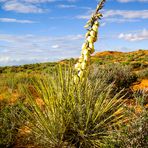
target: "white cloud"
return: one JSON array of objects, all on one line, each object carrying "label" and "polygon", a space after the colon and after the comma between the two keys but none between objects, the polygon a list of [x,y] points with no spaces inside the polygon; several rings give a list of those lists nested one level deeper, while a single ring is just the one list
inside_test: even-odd
[{"label": "white cloud", "polygon": [[59,8],[76,8],[76,6],[74,5],[69,5],[61,4],[56,6]]},{"label": "white cloud", "polygon": [[[108,23],[118,23],[133,22],[139,22],[143,20],[144,19],[148,19],[148,10],[103,10],[103,22]],[[75,18],[80,19],[86,19],[86,20],[90,19],[91,16],[93,12],[93,10],[89,10],[86,14],[76,16]]]},{"label": "white cloud", "polygon": [[[10,1],[6,0],[0,0],[0,3],[2,3],[2,8],[6,11],[13,11],[21,13],[40,13],[47,12],[47,10],[46,10],[41,7],[41,3],[47,3],[56,2],[60,2],[63,0],[8,0]],[[77,6],[74,5],[63,5],[65,4],[61,5],[63,4],[57,6],[60,8],[73,8]],[[64,0],[70,3],[78,1],[76,0]],[[87,7],[80,7],[84,9],[90,9]]]},{"label": "white cloud", "polygon": [[0,56],[0,62],[7,62],[11,59],[10,58],[9,56]]},{"label": "white cloud", "polygon": [[139,22],[141,20],[137,19],[130,19],[120,18],[116,18],[110,17],[112,18],[105,18],[104,20],[105,22],[114,23],[119,23],[132,22]]},{"label": "white cloud", "polygon": [[119,2],[123,3],[134,2],[148,2],[148,0],[116,0]]},{"label": "white cloud", "polygon": [[40,3],[53,2],[58,1],[56,0],[22,0],[22,1],[30,3]]},{"label": "white cloud", "polygon": [[[17,57],[17,58],[9,56],[3,56],[5,55],[1,56],[0,57],[0,66],[4,66],[9,65],[9,66],[13,65],[17,65],[28,64],[35,63],[39,62],[37,63],[41,62],[41,61],[39,58],[37,59],[34,57],[29,57],[26,61],[25,59],[21,57]],[[49,59],[45,58],[43,60],[42,58],[42,62],[47,62],[48,60]]]},{"label": "white cloud", "polygon": [[26,63],[44,62],[47,61],[55,61],[67,58],[76,57],[78,57],[80,53],[80,48],[83,41],[83,35],[79,35],[57,36],[40,36],[28,34],[26,35],[18,35],[4,34],[0,34],[0,44],[1,42],[0,49],[0,65],[18,65]]},{"label": "white cloud", "polygon": [[75,17],[78,19],[90,19],[91,15],[79,15]]},{"label": "white cloud", "polygon": [[119,16],[127,19],[134,19],[138,18],[143,19],[148,19],[148,10],[105,10],[103,15],[106,19],[107,18],[115,16]]},{"label": "white cloud", "polygon": [[22,24],[26,23],[30,24],[31,23],[36,23],[34,21],[28,20],[20,20],[12,18],[0,18],[0,22],[13,23],[22,23]]},{"label": "white cloud", "polygon": [[123,39],[129,41],[137,41],[148,40],[148,30],[146,29],[144,29],[135,33],[123,33],[119,34],[118,38],[121,39]]},{"label": "white cloud", "polygon": [[57,45],[52,45],[51,48],[58,49],[56,48],[60,48],[60,46],[56,44]]},{"label": "white cloud", "polygon": [[[19,0],[21,1],[29,3],[42,3],[55,2],[60,2],[64,0]],[[76,2],[78,0],[66,0],[64,1],[71,2]]]},{"label": "white cloud", "polygon": [[81,6],[73,5],[69,4],[71,5],[64,4],[60,4],[56,6],[59,8],[70,8],[81,9],[85,9],[90,11],[92,9],[89,7]]},{"label": "white cloud", "polygon": [[11,1],[4,3],[4,4],[2,8],[7,11],[13,11],[21,13],[43,13],[44,11],[44,10],[40,8],[35,5],[30,4],[26,3],[23,3],[15,1]]},{"label": "white cloud", "polygon": [[41,3],[54,2],[59,1],[57,0],[0,0],[0,2],[13,2],[11,1],[15,2],[13,1],[17,2],[15,1],[19,2],[32,3]]},{"label": "white cloud", "polygon": [[78,0],[66,0],[69,2],[76,2]]}]

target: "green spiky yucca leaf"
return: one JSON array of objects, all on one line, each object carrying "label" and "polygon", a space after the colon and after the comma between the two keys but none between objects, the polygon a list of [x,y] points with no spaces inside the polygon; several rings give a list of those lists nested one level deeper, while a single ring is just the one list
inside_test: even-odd
[{"label": "green spiky yucca leaf", "polygon": [[[50,77],[39,77],[33,81],[32,86],[36,95],[34,97],[34,93],[32,91],[25,87],[23,89],[27,99],[28,100],[26,105],[22,104],[21,107],[27,114],[29,116],[29,120],[27,126],[29,126],[34,136],[41,145],[52,147],[62,147],[66,146],[75,147],[85,147],[83,148],[92,147],[100,147],[103,143],[104,139],[106,138],[113,132],[120,127],[121,124],[125,121],[126,117],[122,106],[123,102],[121,98],[120,99],[118,94],[111,98],[110,95],[112,86],[107,87],[99,80],[93,83],[86,78],[86,81],[76,86],[73,83],[73,72],[71,68],[63,70],[60,66],[57,71]],[[42,104],[38,104],[36,101],[37,96],[42,100]]]}]

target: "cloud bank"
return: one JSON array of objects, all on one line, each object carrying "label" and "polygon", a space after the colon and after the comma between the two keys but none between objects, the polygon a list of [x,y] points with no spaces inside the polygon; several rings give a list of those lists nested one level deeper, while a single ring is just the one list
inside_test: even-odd
[{"label": "cloud bank", "polygon": [[39,36],[30,34],[26,35],[20,35],[4,34],[0,34],[0,66],[9,65],[18,65],[26,63],[44,62],[51,61],[55,61],[67,58],[76,57],[80,56],[79,55],[80,48],[83,41],[83,36],[78,34],[78,35],[58,36],[52,37],[54,36]]},{"label": "cloud bank", "polygon": [[11,23],[20,23],[25,24],[36,23],[34,21],[28,20],[20,20],[12,18],[0,18],[0,22]]},{"label": "cloud bank", "polygon": [[148,30],[146,29],[142,29],[144,30],[138,31],[135,33],[123,33],[119,34],[118,38],[121,39],[123,39],[127,41],[134,42],[139,41],[148,40]]}]

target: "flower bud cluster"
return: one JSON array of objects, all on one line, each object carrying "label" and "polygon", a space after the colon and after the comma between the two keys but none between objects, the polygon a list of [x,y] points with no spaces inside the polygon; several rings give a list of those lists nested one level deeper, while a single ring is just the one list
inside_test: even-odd
[{"label": "flower bud cluster", "polygon": [[[82,46],[81,56],[79,57],[78,61],[75,65],[75,69],[77,74],[74,77],[74,83],[77,84],[78,84],[80,80],[82,80],[84,75],[86,71],[86,69],[89,63],[91,54],[94,53],[95,49],[94,48],[94,42],[98,41],[97,40],[98,31],[99,23],[96,19],[91,25],[92,26],[88,25],[87,27],[91,26],[90,27],[88,30],[88,31],[85,36],[86,40],[84,44]],[[90,23],[89,21],[88,24]]]}]

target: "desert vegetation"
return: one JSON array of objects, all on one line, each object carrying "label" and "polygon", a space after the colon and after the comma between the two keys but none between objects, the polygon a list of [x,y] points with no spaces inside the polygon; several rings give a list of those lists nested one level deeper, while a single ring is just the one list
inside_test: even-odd
[{"label": "desert vegetation", "polygon": [[136,73],[135,72],[131,65],[122,65],[122,63],[112,64],[98,64],[97,62],[90,65],[88,74],[84,77],[85,81],[75,85],[73,81],[73,76],[75,72],[74,68],[74,63],[68,63],[67,61],[65,65],[57,64],[54,68],[54,72],[43,72],[42,70],[36,74],[24,72],[12,73],[5,73],[1,74],[1,83],[0,88],[1,92],[0,96],[1,102],[1,137],[0,141],[2,147],[7,147],[11,146],[18,147],[24,146],[29,147],[30,145],[36,147],[114,147],[123,147],[127,146],[131,148],[135,146],[142,147],[146,147],[147,143],[147,88],[146,86],[141,88],[140,85],[141,80],[145,80],[148,78],[139,75],[140,71],[142,72],[145,68]]},{"label": "desert vegetation", "polygon": [[9,147],[18,148],[16,147],[55,148],[93,148],[97,147],[106,148],[126,147],[131,148],[146,148],[148,144],[148,116],[147,112],[148,106],[148,60],[147,62],[148,51],[142,50],[126,53],[109,51],[98,53],[91,55],[94,51],[94,47],[93,43],[97,40],[97,30],[100,23],[95,21],[102,16],[98,11],[102,8],[105,1],[102,0],[98,6],[96,11],[92,16],[86,27],[89,27],[88,31],[86,35],[86,40],[82,47],[82,53],[80,58],[76,59],[67,59],[59,62],[34,64],[20,66],[4,67],[0,67],[0,107],[1,111],[0,124],[0,147],[4,148]]}]

